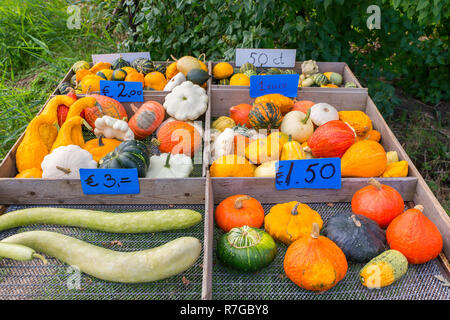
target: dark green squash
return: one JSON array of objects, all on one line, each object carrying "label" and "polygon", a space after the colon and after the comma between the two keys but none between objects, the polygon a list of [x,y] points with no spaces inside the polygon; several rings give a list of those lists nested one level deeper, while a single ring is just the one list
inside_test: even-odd
[{"label": "dark green squash", "polygon": [[145,75],[153,71],[155,71],[155,68],[153,62],[145,58],[137,58],[132,62],[131,66],[139,72]]},{"label": "dark green squash", "polygon": [[338,245],[342,250],[349,261],[359,263],[368,261],[380,254],[387,249],[385,231],[380,228],[376,222],[362,215],[347,213],[339,213],[328,220],[323,230],[323,234]]},{"label": "dark green squash", "polygon": [[70,83],[68,82],[63,82],[59,85],[58,89],[60,93],[60,94],[64,95],[70,92],[70,90],[72,87]]},{"label": "dark green squash", "polygon": [[205,71],[201,69],[193,69],[189,71],[186,76],[186,80],[189,81],[193,82],[195,84],[202,86],[209,78],[209,74]]},{"label": "dark green squash", "polygon": [[103,158],[99,162],[99,168],[138,168],[138,177],[145,177],[150,163],[150,158],[151,154],[147,147],[143,142],[135,140],[126,140],[116,147],[116,149],[108,154]]},{"label": "dark green squash", "polygon": [[220,238],[217,244],[217,249],[216,253],[219,260],[226,265],[237,270],[248,272],[253,272],[261,269],[269,265],[274,259],[276,255],[277,249],[275,242],[269,234],[260,229],[244,226],[239,228],[234,228]]},{"label": "dark green squash", "polygon": [[130,63],[126,60],[123,59],[121,55],[120,57],[113,61],[111,65],[111,69],[116,70],[114,69],[119,69],[125,67],[129,67],[130,65]]}]

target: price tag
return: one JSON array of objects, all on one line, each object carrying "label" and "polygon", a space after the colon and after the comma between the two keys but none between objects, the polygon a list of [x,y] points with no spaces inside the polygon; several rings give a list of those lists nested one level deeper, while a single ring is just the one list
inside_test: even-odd
[{"label": "price tag", "polygon": [[257,67],[266,67],[289,68],[293,68],[295,65],[296,53],[296,49],[251,49],[237,48],[235,55],[235,65],[239,67],[246,63],[250,63]]},{"label": "price tag", "polygon": [[266,75],[258,76],[258,75],[250,77],[250,88],[249,95],[253,98],[268,94],[278,93],[288,97],[297,97],[298,86],[299,78],[298,74],[284,74],[282,75]]},{"label": "price tag", "polygon": [[341,189],[341,158],[318,158],[320,159],[286,160],[278,161],[277,166],[277,172],[275,181],[276,189],[279,190],[284,190],[294,188],[334,189]]},{"label": "price tag", "polygon": [[131,63],[131,62],[137,58],[145,58],[149,60],[151,60],[149,52],[133,52],[131,53],[124,53],[102,54],[94,54],[91,56],[94,64],[98,62],[106,62],[111,63],[117,59],[121,56],[125,60]]},{"label": "price tag", "polygon": [[125,169],[103,169],[98,168],[94,169],[79,169],[81,183],[84,194],[136,194],[140,193],[137,168]]},{"label": "price tag", "polygon": [[116,81],[100,80],[100,92],[102,95],[110,97],[120,102],[144,102],[143,91],[143,86],[142,82],[122,81]]}]

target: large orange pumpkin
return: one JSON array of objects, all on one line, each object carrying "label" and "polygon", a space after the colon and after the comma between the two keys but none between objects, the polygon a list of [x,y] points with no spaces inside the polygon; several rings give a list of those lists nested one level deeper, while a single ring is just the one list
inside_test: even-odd
[{"label": "large orange pumpkin", "polygon": [[259,228],[263,225],[264,219],[264,210],[260,202],[254,198],[244,195],[238,195],[230,196],[222,201],[217,207],[215,213],[215,219],[217,224],[223,231],[227,232],[236,227],[241,227],[245,225],[252,227]]},{"label": "large orange pumpkin", "polygon": [[438,228],[434,225],[432,221],[423,214],[423,206],[419,205],[407,210],[392,221],[386,231],[386,239],[391,249],[398,250],[407,258],[409,263],[414,264],[422,264],[436,258],[441,251],[443,246],[443,240]]},{"label": "large orange pumpkin", "polygon": [[90,97],[96,98],[96,103],[94,107],[84,109],[85,113],[85,119],[89,124],[93,128],[95,128],[95,120],[99,117],[106,115],[110,116],[117,119],[128,121],[127,113],[125,109],[121,103],[116,100],[109,97],[97,94],[91,94]]},{"label": "large orange pumpkin", "polygon": [[325,158],[342,157],[346,150],[355,143],[356,136],[351,127],[342,121],[338,120],[333,120],[325,123],[317,128],[308,140],[308,146],[310,147],[312,154],[316,158]]},{"label": "large orange pumpkin", "polygon": [[202,143],[202,139],[199,133],[195,127],[186,122],[180,121],[172,121],[167,123],[160,127],[157,134],[157,138],[160,144],[159,147],[160,151],[164,153],[168,153],[177,154],[182,153],[192,157],[199,149]]},{"label": "large orange pumpkin", "polygon": [[330,289],[343,279],[346,274],[348,268],[348,264],[344,253],[333,241],[319,234],[319,225],[315,222],[310,236],[301,238],[297,240],[289,246],[286,252],[284,260],[284,269],[286,274],[289,279],[302,288],[314,291],[324,291]]},{"label": "large orange pumpkin", "polygon": [[386,228],[392,220],[403,212],[404,208],[404,200],[398,191],[389,186],[381,184],[374,179],[369,179],[369,185],[357,191],[353,196],[351,202],[352,210],[354,213],[363,215],[373,220],[378,223],[381,228]]},{"label": "large orange pumpkin", "polygon": [[135,108],[135,113],[130,119],[128,123],[129,127],[134,133],[136,139],[143,139],[152,134],[161,124],[164,119],[165,114],[165,110],[163,106],[159,103],[155,101],[148,101],[143,104],[137,109]]},{"label": "large orange pumpkin", "polygon": [[341,175],[344,177],[377,177],[382,175],[386,168],[387,164],[387,156],[385,150],[378,142],[370,140],[363,140],[355,143],[345,152],[341,159]]}]

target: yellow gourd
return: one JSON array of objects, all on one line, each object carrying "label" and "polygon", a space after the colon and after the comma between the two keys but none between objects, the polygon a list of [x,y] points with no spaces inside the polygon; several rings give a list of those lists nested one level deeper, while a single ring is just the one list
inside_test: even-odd
[{"label": "yellow gourd", "polygon": [[226,116],[222,116],[212,122],[211,127],[214,129],[216,129],[222,132],[227,128],[232,128],[237,125],[236,124],[234,120],[229,117]]},{"label": "yellow gourd", "polygon": [[398,162],[399,160],[398,155],[396,151],[388,151],[387,154],[387,165],[392,164],[390,163]]},{"label": "yellow gourd", "polygon": [[93,74],[97,74],[96,73],[103,69],[111,69],[111,63],[105,62],[98,62],[92,67],[88,70]]},{"label": "yellow gourd", "polygon": [[244,74],[240,73],[236,73],[238,74],[234,74],[230,79],[230,85],[245,86],[249,86],[250,84],[250,78]]},{"label": "yellow gourd", "polygon": [[394,162],[388,165],[385,170],[382,176],[383,177],[406,177],[408,174],[408,165],[407,161],[403,160],[402,161]]},{"label": "yellow gourd", "polygon": [[229,155],[223,156],[214,161],[210,167],[210,171],[211,177],[250,177],[254,176],[255,166],[243,157],[239,156],[232,154],[234,155]]},{"label": "yellow gourd", "polygon": [[280,160],[297,160],[304,159],[305,157],[302,145],[297,141],[293,141],[290,135],[289,137],[289,141],[285,143],[284,144],[282,148],[281,156]]},{"label": "yellow gourd", "polygon": [[42,170],[38,168],[29,168],[31,169],[27,169],[19,173],[14,177],[16,178],[42,178]]},{"label": "yellow gourd", "polygon": [[232,65],[226,62],[220,62],[216,64],[213,69],[213,74],[214,78],[219,80],[223,79],[228,78],[234,73],[234,70]]},{"label": "yellow gourd", "polygon": [[357,142],[347,149],[341,159],[341,175],[344,177],[378,177],[385,171],[387,164],[387,160],[386,153],[383,147],[377,142],[369,140],[363,140]]},{"label": "yellow gourd", "polygon": [[268,215],[266,215],[264,222],[265,230],[276,240],[289,245],[296,240],[304,236],[308,236],[311,234],[313,223],[317,223],[320,229],[323,224],[322,218],[318,212],[312,209],[308,205],[295,201],[279,204],[272,207]]},{"label": "yellow gourd", "polygon": [[83,148],[85,143],[82,132],[82,125],[83,119],[79,116],[73,116],[65,121],[58,133],[58,135],[52,147],[52,151],[57,148],[63,146],[73,145],[77,145]]},{"label": "yellow gourd", "polygon": [[373,129],[372,122],[370,118],[364,112],[357,110],[350,111],[338,111],[339,116],[339,120],[345,122],[351,126],[355,131],[358,136],[365,136],[369,131]]},{"label": "yellow gourd", "polygon": [[147,88],[151,88],[155,90],[159,90],[159,91],[163,90],[167,83],[167,81],[165,77],[161,72],[155,71],[147,74],[144,79],[144,83],[145,83],[144,87]]},{"label": "yellow gourd", "polygon": [[274,132],[264,138],[261,138],[251,142],[246,146],[245,153],[247,159],[251,162],[255,164],[259,164],[265,162],[273,160],[279,160],[282,149],[284,144],[289,140],[289,136],[284,133],[278,132]]},{"label": "yellow gourd", "polygon": [[166,79],[169,80],[177,74],[179,73],[179,70],[177,68],[177,62],[172,62],[171,64],[167,66],[166,71]]},{"label": "yellow gourd", "polygon": [[272,161],[264,162],[255,169],[254,174],[255,177],[275,177],[276,175],[276,164],[278,161],[279,160],[274,160]]},{"label": "yellow gourd", "polygon": [[295,102],[291,99],[281,94],[274,93],[276,94],[267,94],[256,98],[254,103],[272,103],[279,107],[282,113],[286,113],[290,111],[293,107]]},{"label": "yellow gourd", "polygon": [[100,81],[105,79],[95,74],[91,75],[88,75],[84,77],[80,84],[82,92],[84,94],[89,92],[100,91]]},{"label": "yellow gourd", "polygon": [[96,103],[96,99],[93,97],[88,96],[79,99],[74,102],[70,107],[66,117],[66,121],[71,118],[75,116],[80,116],[81,112],[85,109],[94,107]]}]

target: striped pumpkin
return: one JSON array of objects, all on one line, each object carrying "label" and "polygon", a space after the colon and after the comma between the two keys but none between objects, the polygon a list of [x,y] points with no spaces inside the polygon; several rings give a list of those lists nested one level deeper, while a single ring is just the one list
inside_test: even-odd
[{"label": "striped pumpkin", "polygon": [[264,103],[255,103],[249,113],[248,120],[249,124],[256,129],[267,129],[269,130],[279,128],[281,124],[282,120],[282,116],[281,109],[273,103],[268,102]]},{"label": "striped pumpkin", "polygon": [[132,62],[131,66],[139,72],[145,75],[155,70],[155,68],[153,62],[147,59],[143,58],[137,58]]},{"label": "striped pumpkin", "polygon": [[114,70],[111,76],[111,80],[116,81],[124,81],[127,75],[127,72],[125,70],[121,69],[118,69]]}]

